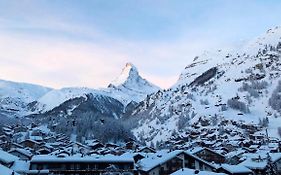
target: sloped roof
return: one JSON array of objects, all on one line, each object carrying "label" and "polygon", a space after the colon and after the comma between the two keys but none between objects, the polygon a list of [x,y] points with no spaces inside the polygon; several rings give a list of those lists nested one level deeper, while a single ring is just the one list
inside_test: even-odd
[{"label": "sloped roof", "polygon": [[0,151],[0,162],[6,163],[7,164],[12,163],[17,160],[19,160],[19,158],[5,151],[1,150]]}]

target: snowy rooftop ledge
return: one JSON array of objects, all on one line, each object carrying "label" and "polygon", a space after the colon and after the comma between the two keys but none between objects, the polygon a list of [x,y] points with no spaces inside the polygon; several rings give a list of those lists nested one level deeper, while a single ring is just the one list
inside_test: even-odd
[{"label": "snowy rooftop ledge", "polygon": [[33,157],[31,161],[32,163],[45,162],[126,162],[134,162],[134,161],[133,157],[128,155],[127,156],[123,156],[105,155],[104,156],[98,155],[86,156],[82,157],[81,155],[77,155],[66,157],[61,158],[53,155],[37,155]]},{"label": "snowy rooftop ledge", "polygon": [[218,173],[207,171],[201,171],[192,169],[184,168],[182,169],[181,169],[171,174],[172,175],[196,175],[194,174],[199,175],[227,175],[223,173]]}]

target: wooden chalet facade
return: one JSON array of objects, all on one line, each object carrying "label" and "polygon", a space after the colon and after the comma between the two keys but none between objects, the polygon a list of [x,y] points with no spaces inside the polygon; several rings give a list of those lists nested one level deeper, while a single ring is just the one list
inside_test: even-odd
[{"label": "wooden chalet facade", "polygon": [[140,175],[168,175],[184,167],[185,168],[196,169],[204,171],[216,171],[216,167],[209,163],[203,160],[198,157],[186,152],[182,151],[173,151],[167,154],[159,155],[156,152],[156,157],[145,158],[141,160],[139,166],[138,171]]},{"label": "wooden chalet facade", "polygon": [[225,163],[226,159],[225,156],[222,155],[208,148],[203,148],[203,149],[193,154],[195,155],[202,159],[207,161],[210,162],[221,163]]}]

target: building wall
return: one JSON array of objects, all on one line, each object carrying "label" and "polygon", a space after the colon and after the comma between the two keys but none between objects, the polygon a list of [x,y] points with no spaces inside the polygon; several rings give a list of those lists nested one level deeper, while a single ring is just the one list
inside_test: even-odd
[{"label": "building wall", "polygon": [[149,172],[149,175],[160,175],[160,167],[157,167],[153,169]]}]

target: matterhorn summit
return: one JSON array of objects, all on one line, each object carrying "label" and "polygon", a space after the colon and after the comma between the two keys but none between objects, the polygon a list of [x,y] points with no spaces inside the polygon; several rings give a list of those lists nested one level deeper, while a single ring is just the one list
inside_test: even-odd
[{"label": "matterhorn summit", "polygon": [[127,97],[125,96],[129,97],[124,99],[131,99],[133,98],[134,99],[129,101],[125,100],[126,101],[120,100],[126,103],[132,101],[139,102],[145,99],[147,95],[157,92],[160,88],[153,84],[149,82],[145,79],[140,76],[138,71],[136,67],[131,63],[126,63],[125,67],[123,68],[121,73],[108,87],[108,89],[112,92],[117,92],[122,93],[121,97]]},{"label": "matterhorn summit", "polygon": [[127,82],[128,81],[132,81],[133,79],[142,78],[139,75],[137,68],[131,63],[126,63],[126,66],[123,68],[121,73],[120,76],[115,79],[111,84],[111,85],[116,86],[122,85],[123,84]]}]

